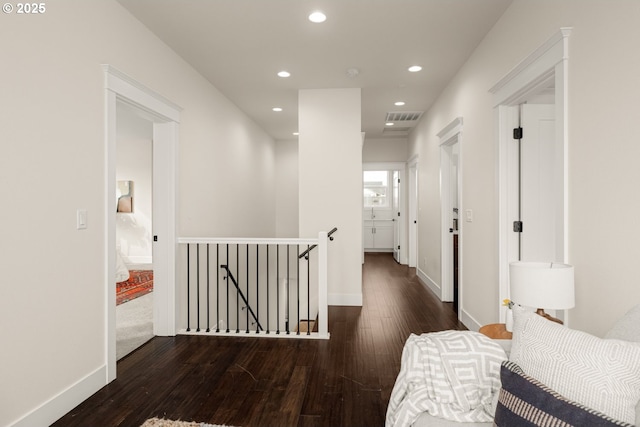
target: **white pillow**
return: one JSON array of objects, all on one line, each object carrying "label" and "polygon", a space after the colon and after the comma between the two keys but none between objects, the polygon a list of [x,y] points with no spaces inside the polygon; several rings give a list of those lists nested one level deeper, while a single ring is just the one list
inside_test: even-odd
[{"label": "white pillow", "polygon": [[627,312],[623,317],[618,320],[605,336],[608,339],[619,339],[627,341],[640,342],[640,303]]},{"label": "white pillow", "polygon": [[640,398],[640,344],[614,339],[602,339],[580,331],[572,330],[519,307],[514,307],[514,317],[513,340],[510,360],[518,364],[526,374],[536,379],[565,397],[601,412],[615,419],[632,424],[635,422],[635,408]]}]

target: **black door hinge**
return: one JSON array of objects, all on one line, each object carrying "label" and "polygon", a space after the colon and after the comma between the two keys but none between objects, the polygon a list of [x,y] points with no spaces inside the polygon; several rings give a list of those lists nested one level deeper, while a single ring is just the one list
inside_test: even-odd
[{"label": "black door hinge", "polygon": [[153,236],[153,241],[156,242],[158,241],[158,236],[156,235]]},{"label": "black door hinge", "polygon": [[519,140],[523,138],[523,127],[513,128],[513,139]]},{"label": "black door hinge", "polygon": [[521,221],[514,221],[513,224],[513,231],[516,232],[522,232],[523,230],[523,222]]}]

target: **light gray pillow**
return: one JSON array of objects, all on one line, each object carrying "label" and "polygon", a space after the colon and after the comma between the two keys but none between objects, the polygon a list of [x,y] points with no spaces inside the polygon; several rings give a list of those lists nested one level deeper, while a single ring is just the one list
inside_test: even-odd
[{"label": "light gray pillow", "polygon": [[605,336],[608,339],[618,339],[636,342],[640,342],[640,304],[639,304],[628,311],[623,317],[618,320]]},{"label": "light gray pillow", "polygon": [[[608,339],[618,339],[636,342],[640,342],[640,304],[639,304],[629,310],[623,317],[618,320],[605,336]],[[640,400],[636,407],[636,425],[640,426]]]},{"label": "light gray pillow", "polygon": [[563,396],[603,413],[615,419],[634,424],[636,406],[640,398],[640,344],[614,339],[602,339],[580,331],[572,330],[519,307],[514,307],[514,318],[513,339],[510,360],[518,364],[526,374],[536,379]]}]

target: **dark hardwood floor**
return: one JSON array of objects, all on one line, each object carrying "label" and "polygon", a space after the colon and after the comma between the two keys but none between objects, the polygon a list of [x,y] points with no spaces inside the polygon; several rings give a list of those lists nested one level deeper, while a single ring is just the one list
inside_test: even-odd
[{"label": "dark hardwood floor", "polygon": [[139,426],[148,418],[155,417],[240,426],[383,426],[388,400],[399,370],[403,346],[410,333],[421,333],[449,329],[466,329],[456,319],[450,304],[442,303],[420,284],[413,269],[397,264],[390,254],[367,254],[363,270],[363,307],[329,307],[330,340],[255,339],[240,337],[202,337],[194,336],[156,337],[118,363],[118,378],[56,422],[53,426]]}]

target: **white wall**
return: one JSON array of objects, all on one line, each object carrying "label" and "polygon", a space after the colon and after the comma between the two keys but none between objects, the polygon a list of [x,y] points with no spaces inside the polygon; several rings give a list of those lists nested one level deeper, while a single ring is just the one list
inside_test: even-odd
[{"label": "white wall", "polygon": [[116,246],[127,264],[152,264],[152,146],[153,126],[152,122],[139,116],[123,105],[117,109],[117,156],[116,177],[117,181],[133,181],[133,213],[116,213]]},{"label": "white wall", "polygon": [[405,162],[408,160],[409,146],[408,139],[404,138],[388,138],[378,139],[366,138],[365,139],[362,152],[363,162]]},{"label": "white wall", "polygon": [[[27,425],[48,425],[100,387],[105,382],[105,235],[105,200],[114,196],[105,194],[105,100],[103,71],[100,65],[107,62],[181,106],[179,182],[179,235],[230,235],[274,236],[275,228],[274,141],[115,1],[83,2],[61,0],[48,5],[46,13],[39,16],[4,15],[0,27],[0,47],[3,65],[1,84],[0,127],[2,134],[0,161],[0,199],[3,205],[0,227],[0,269],[3,278],[0,288],[0,339],[3,348],[0,375],[0,425],[10,425],[22,418]],[[88,211],[88,230],[76,230],[76,212],[79,207]],[[31,417],[23,417],[40,407]]]},{"label": "white wall", "polygon": [[276,148],[276,237],[298,237],[299,229],[298,213],[299,208],[298,203],[298,140],[291,140],[289,141],[276,141]]},{"label": "white wall", "polygon": [[569,262],[576,266],[576,308],[570,311],[570,326],[601,335],[632,305],[640,303],[640,288],[635,281],[636,243],[640,238],[640,224],[623,219],[640,208],[640,199],[634,196],[640,175],[636,162],[640,154],[640,147],[623,124],[638,122],[637,100],[640,96],[640,56],[636,54],[640,30],[640,2],[622,0],[608,1],[556,0],[532,1],[516,0],[496,24],[429,111],[425,115],[410,138],[411,154],[420,154],[419,268],[435,281],[440,281],[439,180],[439,158],[437,133],[457,116],[464,118],[462,203],[461,210],[473,209],[473,223],[463,223],[463,277],[464,299],[462,309],[479,324],[496,322],[499,314],[497,224],[497,152],[492,97],[488,90],[523,59],[562,27],[570,26],[574,28],[569,40]]},{"label": "white wall", "polygon": [[300,237],[315,237],[319,231],[328,231],[334,227],[338,228],[335,240],[330,242],[328,259],[329,267],[328,281],[329,305],[362,305],[361,245],[362,241],[362,165],[361,106],[360,89],[326,89],[322,90],[299,90],[299,221]]}]

